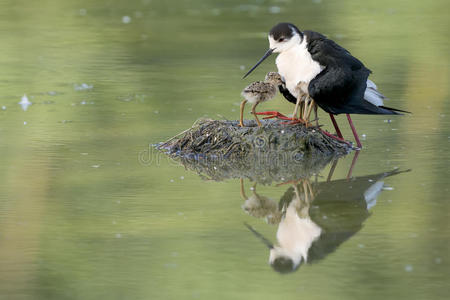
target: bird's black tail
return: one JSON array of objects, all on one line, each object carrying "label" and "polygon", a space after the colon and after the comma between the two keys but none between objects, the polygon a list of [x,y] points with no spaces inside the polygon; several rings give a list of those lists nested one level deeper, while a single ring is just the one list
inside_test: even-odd
[{"label": "bird's black tail", "polygon": [[389,110],[396,112],[408,113],[412,113],[411,112],[403,110],[392,108],[384,106],[377,106],[384,109]]},{"label": "bird's black tail", "polygon": [[347,104],[343,110],[338,112],[339,113],[362,114],[370,114],[391,115],[401,115],[404,113],[409,113],[409,112],[384,106],[379,106],[375,105],[368,101],[362,101],[354,105],[351,103]]}]

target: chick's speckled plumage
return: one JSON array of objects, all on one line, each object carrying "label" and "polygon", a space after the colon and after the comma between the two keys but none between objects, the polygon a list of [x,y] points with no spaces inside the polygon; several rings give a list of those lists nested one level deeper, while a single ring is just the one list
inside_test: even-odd
[{"label": "chick's speckled plumage", "polygon": [[282,85],[282,78],[278,73],[274,72],[269,72],[266,76],[264,81],[260,81],[254,82],[249,85],[243,90],[241,94],[244,98],[240,106],[240,119],[239,126],[244,127],[243,118],[244,109],[246,102],[252,103],[252,113],[254,116],[258,126],[262,126],[262,125],[257,116],[255,109],[258,104],[265,101],[272,99],[276,95],[278,87]]},{"label": "chick's speckled plumage", "polygon": [[241,94],[248,102],[253,103],[258,103],[266,101],[272,98],[276,95],[278,87],[282,82],[281,77],[278,73],[274,72],[269,72],[266,76],[264,81],[257,81],[252,83],[245,88],[244,89]]}]

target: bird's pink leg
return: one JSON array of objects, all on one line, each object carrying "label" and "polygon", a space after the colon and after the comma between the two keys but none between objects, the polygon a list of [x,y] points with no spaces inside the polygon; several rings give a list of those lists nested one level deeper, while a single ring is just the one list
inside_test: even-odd
[{"label": "bird's pink leg", "polygon": [[286,116],[276,111],[267,111],[263,112],[258,112],[254,114],[257,115],[266,115],[268,116],[263,118],[263,119],[280,118],[286,118]]},{"label": "bird's pink leg", "polygon": [[353,169],[356,164],[360,151],[361,150],[356,150],[352,161],[351,166],[348,172],[347,176],[347,180],[349,180],[351,178]]},{"label": "bird's pink leg", "polygon": [[338,137],[343,139],[343,136],[341,132],[335,119],[333,114],[329,113],[331,120],[336,131],[336,133],[338,136]]},{"label": "bird's pink leg", "polygon": [[349,114],[346,114],[347,116],[348,121],[350,125],[352,132],[356,141],[357,145],[358,148],[362,148],[362,145],[359,139],[359,137],[354,126],[351,118]]},{"label": "bird's pink leg", "polygon": [[283,122],[283,124],[289,125],[293,125],[301,123],[301,124],[305,124],[305,121],[303,119],[299,119],[292,117],[279,117],[279,119],[284,120],[290,121],[288,122]]},{"label": "bird's pink leg", "polygon": [[342,142],[349,144],[351,144],[342,138],[336,136],[326,131],[319,128],[320,131],[327,136],[336,140]]},{"label": "bird's pink leg", "polygon": [[334,171],[337,165],[338,161],[338,159],[334,160],[334,161],[331,168],[330,169],[327,179],[327,182],[330,182],[334,173]]}]

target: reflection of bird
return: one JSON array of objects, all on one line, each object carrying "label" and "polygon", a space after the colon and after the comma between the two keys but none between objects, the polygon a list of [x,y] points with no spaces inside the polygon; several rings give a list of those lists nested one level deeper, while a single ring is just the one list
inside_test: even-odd
[{"label": "reflection of bird", "polygon": [[279,74],[285,79],[286,88],[280,87],[281,92],[287,100],[293,103],[297,102],[298,92],[296,88],[299,82],[305,82],[308,86],[308,93],[317,105],[330,114],[332,120],[340,140],[342,136],[333,115],[346,113],[351,128],[358,146],[362,147],[349,114],[398,114],[403,111],[387,107],[383,105],[384,96],[378,91],[376,85],[367,78],[371,72],[356,58],[348,51],[319,33],[311,31],[300,31],[295,25],[288,23],[280,23],[273,27],[268,35],[270,48],[258,62],[244,77],[251,73],[260,63],[273,53],[279,53],[276,62]]},{"label": "reflection of bird", "polygon": [[283,214],[277,232],[278,245],[273,245],[254,229],[249,227],[270,249],[269,263],[276,271],[284,273],[295,271],[303,262],[312,263],[319,261],[337,249],[339,245],[351,237],[361,229],[363,222],[370,216],[369,209],[376,204],[376,198],[384,186],[383,179],[388,176],[396,175],[405,171],[394,170],[394,171],[355,178],[349,181],[345,179],[319,183],[312,187],[306,179],[299,185],[294,185],[287,190],[280,200],[279,207]]},{"label": "reflection of bird", "polygon": [[309,216],[308,211],[313,193],[308,181],[303,181],[302,194],[300,192],[300,186],[294,185],[293,188],[294,193],[290,197],[290,201],[287,205],[283,206],[283,210],[284,215],[279,224],[277,232],[277,237],[278,245],[273,246],[270,250],[269,262],[275,270],[283,273],[295,271],[300,266],[301,262],[308,260],[308,251],[312,244],[321,234],[322,230]]},{"label": "reflection of bird", "polygon": [[260,103],[264,102],[273,98],[276,94],[278,86],[281,85],[282,81],[281,77],[278,73],[274,72],[269,72],[266,76],[264,81],[257,81],[252,83],[245,88],[244,89],[241,94],[245,99],[241,102],[240,111],[240,126],[244,128],[243,120],[243,116],[244,108],[247,101],[253,104],[252,108],[252,112],[257,122],[258,126],[262,126],[260,122],[255,111],[256,106]]},{"label": "reflection of bird", "polygon": [[290,200],[280,202],[283,215],[279,223],[277,233],[277,244],[274,245],[267,239],[250,226],[246,224],[247,227],[268,246],[270,250],[269,263],[275,270],[281,273],[288,273],[294,271],[301,265],[302,261],[306,261],[308,256],[308,250],[313,242],[321,235],[322,230],[309,216],[308,212],[314,193],[308,180],[302,180],[303,185],[295,185],[287,191],[294,191],[288,196]]}]

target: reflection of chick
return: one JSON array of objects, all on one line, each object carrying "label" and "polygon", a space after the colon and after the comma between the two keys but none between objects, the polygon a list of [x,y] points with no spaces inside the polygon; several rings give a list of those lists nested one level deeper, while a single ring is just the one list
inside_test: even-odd
[{"label": "reflection of chick", "polygon": [[252,195],[248,198],[245,193],[243,179],[240,180],[241,188],[241,196],[245,201],[242,208],[246,213],[256,218],[265,218],[266,222],[270,224],[277,224],[280,220],[281,214],[278,210],[277,203],[269,198],[256,193],[256,184],[253,186]]},{"label": "reflection of chick", "polygon": [[313,194],[309,182],[303,181],[303,193],[300,193],[298,186],[294,185],[294,195],[292,199],[285,209],[284,214],[279,224],[277,232],[277,237],[278,245],[273,246],[270,250],[269,263],[277,272],[285,273],[294,271],[300,266],[301,262],[307,260],[308,251],[314,241],[320,236],[322,231],[320,227],[311,220],[308,213]]}]

